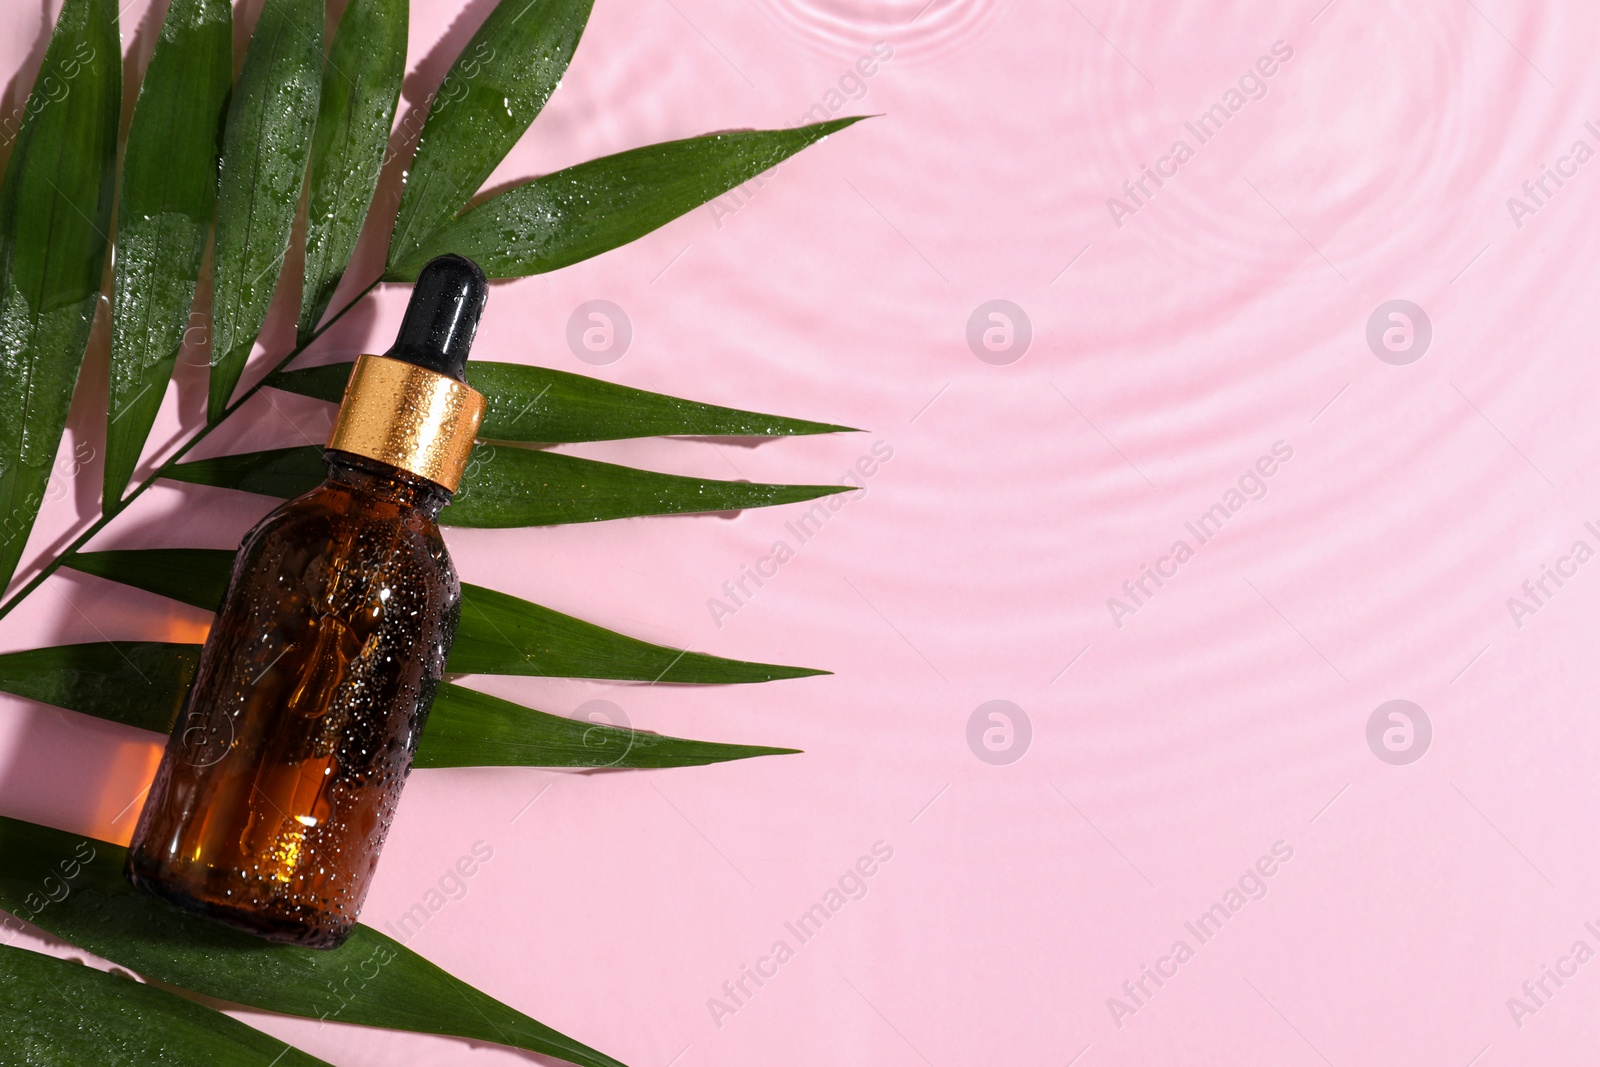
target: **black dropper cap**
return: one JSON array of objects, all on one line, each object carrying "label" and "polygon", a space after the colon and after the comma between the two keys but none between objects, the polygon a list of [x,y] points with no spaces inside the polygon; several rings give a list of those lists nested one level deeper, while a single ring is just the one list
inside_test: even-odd
[{"label": "black dropper cap", "polygon": [[488,292],[487,280],[481,268],[469,258],[453,254],[433,258],[421,269],[395,343],[384,356],[410,363],[463,382],[466,363]]}]

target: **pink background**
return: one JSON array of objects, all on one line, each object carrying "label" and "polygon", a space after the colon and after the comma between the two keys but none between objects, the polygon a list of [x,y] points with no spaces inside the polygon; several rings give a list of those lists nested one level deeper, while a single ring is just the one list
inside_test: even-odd
[{"label": "pink background", "polygon": [[[1506,202],[1582,141],[1600,150],[1600,84],[1593,5],[1482,0],[1112,3],[1106,0],[600,1],[569,75],[495,183],[646,143],[726,128],[791,125],[881,40],[894,50],[839,112],[882,114],[787,163],[749,198],[699,210],[623,250],[494,291],[476,353],[734,405],[867,427],[868,433],[765,443],[666,440],[574,446],[571,452],[677,473],[773,481],[831,481],[883,441],[894,456],[755,596],[717,626],[707,602],[780,539],[800,508],[448,536],[463,576],[667,645],[833,669],[831,677],[723,689],[473,677],[468,684],[562,714],[605,698],[638,726],[688,737],[800,746],[804,755],[685,770],[591,774],[506,769],[419,771],[407,791],[363,919],[382,929],[418,901],[480,840],[494,856],[408,944],[498,998],[637,1067],[737,1064],[1543,1064],[1588,1062],[1600,1033],[1600,961],[1530,1001],[1521,988],[1600,929],[1595,638],[1600,563],[1588,562],[1519,620],[1506,602],[1600,524],[1600,372],[1594,359],[1600,161],[1587,162],[1516,219]],[[0,812],[123,841],[157,752],[148,736],[8,697],[0,728]],[[206,614],[64,574],[0,626],[4,647],[122,638],[199,639]],[[269,500],[163,484],[94,543],[96,547],[233,546]],[[238,1012],[247,1021],[340,1065],[515,1062],[504,1049]],[[1293,457],[1119,627],[1107,606],[1215,503],[1278,441]],[[419,105],[490,4],[416,0],[404,110]],[[324,405],[268,391],[216,449],[320,442],[330,419]],[[567,317],[592,298],[622,306],[635,334],[623,359],[592,368],[566,346]],[[1031,321],[1032,345],[1008,366],[979,360],[965,338],[969,316],[993,298],[1015,302]],[[386,346],[407,294],[390,286],[321,340],[304,364]],[[1406,366],[1380,360],[1365,338],[1375,308],[1412,300],[1432,319],[1432,345]],[[1395,766],[1368,747],[1368,717],[1396,698],[1421,706],[1433,733],[1422,759]],[[1020,706],[1032,727],[1022,758],[995,766],[968,747],[968,719],[996,698]],[[878,841],[894,854],[807,944],[786,929]],[[28,85],[50,1],[0,8],[0,64]],[[1186,129],[1280,41],[1293,52],[1205,145]],[[1278,844],[1288,858],[1205,944],[1187,929]],[[35,554],[93,517],[96,463],[40,522]],[[91,355],[68,445],[101,446],[104,355]],[[191,371],[172,390],[151,454],[198,421],[204,382]],[[1120,190],[1183,138],[1195,154],[1136,204]],[[795,953],[739,1004],[722,991],[783,939]],[[1146,965],[1167,967],[1164,984],[1124,993]],[[147,4],[133,0],[123,26],[131,45]],[[1193,958],[1160,963],[1181,939]]]}]

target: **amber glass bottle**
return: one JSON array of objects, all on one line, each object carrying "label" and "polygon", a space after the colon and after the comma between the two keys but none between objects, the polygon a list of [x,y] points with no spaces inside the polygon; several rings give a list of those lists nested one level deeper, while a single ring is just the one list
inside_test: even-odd
[{"label": "amber glass bottle", "polygon": [[484,410],[484,398],[463,384],[465,362],[487,291],[483,273],[466,258],[447,256],[432,261],[420,275],[396,345],[384,356],[362,356],[354,366],[326,453],[327,481],[276,510],[244,538],[186,704],[174,728],[133,836],[125,872],[134,885],[226,923],[277,941],[329,949],[341,943],[354,925],[443,670],[459,616],[460,587],[436,521],[456,488]]}]

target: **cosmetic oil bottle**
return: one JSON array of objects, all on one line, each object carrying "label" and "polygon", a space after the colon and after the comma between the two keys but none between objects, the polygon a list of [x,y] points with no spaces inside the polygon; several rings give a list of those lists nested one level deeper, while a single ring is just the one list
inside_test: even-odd
[{"label": "cosmetic oil bottle", "polygon": [[482,270],[466,258],[444,255],[421,271],[395,345],[383,356],[363,355],[354,364],[325,454],[329,477],[320,486],[276,509],[244,538],[186,703],[175,725],[133,836],[125,868],[129,882],[172,902],[274,941],[327,949],[341,944],[355,924],[444,667],[460,614],[460,587],[436,520],[460,482],[486,404],[464,381],[464,367],[488,289]]}]

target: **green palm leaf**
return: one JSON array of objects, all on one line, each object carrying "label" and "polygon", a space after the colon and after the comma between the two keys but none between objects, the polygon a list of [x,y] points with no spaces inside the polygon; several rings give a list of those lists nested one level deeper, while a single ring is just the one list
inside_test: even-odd
[{"label": "green palm leaf", "polygon": [[653,768],[694,766],[769,755],[792,754],[799,750],[696,741],[548,714],[447,682],[440,687],[413,765],[419,768],[490,766]]},{"label": "green palm leaf", "polygon": [[153,642],[102,642],[49,647],[0,655],[0,691],[129,726],[164,734],[170,731],[191,684],[199,657],[200,645]]},{"label": "green palm leaf", "polygon": [[410,282],[429,259],[446,252],[473,258],[490,278],[515,278],[551,271],[592,257],[632,241],[776,165],[815,142],[860,120],[854,116],[787,130],[729,132],[652,145],[597,159],[518,185],[479,204],[408,249],[396,242],[386,280]]},{"label": "green palm leaf", "polygon": [[[445,682],[440,688],[419,745],[415,766],[429,768],[484,766],[662,768],[700,765],[797,751],[763,746],[732,745],[677,738],[549,714]],[[201,646],[155,642],[98,642],[50,647],[0,655],[0,691],[162,735],[170,732],[192,681]]]},{"label": "green palm leaf", "polygon": [[231,5],[225,0],[172,0],[137,98],[124,153],[117,233],[103,507],[116,510],[159,409],[186,332],[215,208],[222,122],[232,75]]},{"label": "green palm leaf", "polygon": [[[134,891],[120,876],[126,850],[115,845],[0,816],[0,907],[62,938],[151,979],[224,1001],[296,1016],[475,1039],[558,1057],[588,1067],[623,1067],[618,1061],[579,1043],[475,989],[368,926],[357,925],[348,941],[332,951],[271,944]],[[40,897],[40,888],[50,883],[70,889],[61,900]],[[98,1062],[99,1056],[70,1062]]]},{"label": "green palm leaf", "polygon": [[324,67],[318,117],[312,145],[303,296],[299,321],[299,338],[304,343],[322,317],[347,266],[376,190],[405,70],[409,1],[405,0],[352,0],[339,23]]},{"label": "green palm leaf", "polygon": [[267,314],[288,249],[304,182],[319,102],[323,62],[322,38],[324,15],[322,0],[266,0],[233,91],[226,122],[217,207],[213,279],[214,295],[209,420],[215,423],[227,406]]},{"label": "green palm leaf", "polygon": [[[563,443],[674,435],[770,437],[854,431],[851,427],[776,416],[707,404],[627,387],[564,371],[508,363],[474,360],[467,363],[467,383],[486,397],[487,411],[478,437],[490,441]],[[352,363],[342,362],[270,375],[268,386],[332,402],[341,400]]]},{"label": "green palm leaf", "polygon": [[[461,619],[446,669],[450,673],[509,674],[645,681],[681,684],[725,684],[760,682],[828,673],[812,669],[732,660],[643,642],[501,592],[463,583]],[[212,611],[222,601],[235,553],[201,548],[77,552],[66,560],[68,567]],[[165,730],[170,717],[151,729]]]},{"label": "green palm leaf", "polygon": [[[281,281],[302,194],[308,195],[305,277],[297,327],[302,348],[325,317],[371,209],[404,69],[408,0],[350,0],[325,62],[320,0],[265,0],[232,95],[230,0],[172,0],[129,129],[116,255],[104,516],[72,545],[82,546],[116,511],[170,380],[214,216],[212,345],[207,427],[184,445],[180,458],[225,414]],[[591,0],[503,0],[457,59],[432,103],[401,197],[384,279],[409,281],[430,257],[450,250],[476,258],[492,278],[522,277],[581,261],[636,239],[857,120],[849,118],[791,130],[730,132],[634,149],[533,179],[468,207],[559,84],[588,19]],[[116,0],[65,0],[0,196],[0,586],[14,571],[46,489],[99,296],[111,219],[121,80]],[[0,908],[166,985],[266,1011],[491,1042],[596,1067],[622,1065],[468,986],[365,925],[333,952],[271,945],[131,890],[120,876],[124,849],[0,816]],[[832,432],[847,428],[701,404],[539,368],[483,363],[468,372],[492,402],[482,444],[442,521],[461,527],[517,527],[814,501],[845,486],[751,484],[680,477],[508,445],[678,434],[767,436]],[[319,1063],[296,1050],[167,991],[10,949],[0,949],[0,1059],[33,1062]],[[637,640],[508,595],[467,584],[449,671],[695,683],[753,682],[825,672],[712,657]],[[795,751],[697,741],[554,716],[447,682],[440,685],[416,766],[679,767]],[[190,687],[200,646],[147,642],[102,642],[0,654],[0,690],[155,732],[168,732]],[[213,609],[226,588],[232,552],[179,550],[77,553],[65,565]],[[324,480],[320,449],[301,447],[164,465],[160,477],[288,497]],[[273,378],[283,388],[333,399],[347,368],[319,368]],[[22,598],[64,561],[54,557],[17,597]],[[45,984],[66,992],[59,1006],[42,993]]]},{"label": "green palm leaf", "polygon": [[115,0],[65,0],[46,50],[0,192],[0,586],[12,577],[46,492],[101,291],[110,224],[121,92],[120,43]]},{"label": "green palm leaf", "polygon": [[65,560],[66,567],[138,588],[209,611],[215,611],[222,601],[236,552],[227,550],[182,548],[175,549],[119,550],[74,553]]},{"label": "green palm leaf", "polygon": [[[454,499],[440,514],[441,524],[460,527],[501,528],[565,524],[649,515],[714,512],[801,502],[849,490],[844,486],[767,484],[708,480],[652,472],[556,453],[506,446],[478,445]],[[234,489],[292,499],[316,486],[327,477],[320,447],[306,446],[217,457],[175,465],[164,473],[173,480]]]},{"label": "green palm leaf", "polygon": [[76,963],[9,946],[0,948],[0,1013],[8,1021],[0,1045],[4,1063],[54,1065],[94,1064],[121,1067],[158,1063],[178,1067],[258,1067],[269,1062],[284,1067],[329,1065],[231,1017],[158,988]]},{"label": "green palm leaf", "polygon": [[412,257],[417,248],[466,205],[536,117],[564,75],[589,16],[592,0],[502,0],[479,28],[447,74],[434,98],[407,176],[389,254],[389,264]]},{"label": "green palm leaf", "polygon": [[648,643],[620,635],[528,601],[482,587],[464,584],[461,620],[446,670],[457,673],[599,678],[681,684],[724,684],[793,678],[828,673],[814,669],[743,662]]}]

